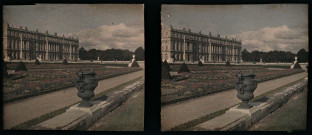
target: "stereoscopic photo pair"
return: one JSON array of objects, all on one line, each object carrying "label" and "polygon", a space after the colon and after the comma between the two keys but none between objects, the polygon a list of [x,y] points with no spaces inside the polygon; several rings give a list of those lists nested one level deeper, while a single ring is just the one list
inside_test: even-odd
[{"label": "stereoscopic photo pair", "polygon": [[[161,9],[161,30],[151,32],[161,35],[159,47],[160,51],[161,63],[149,65],[153,70],[161,72],[160,94],[160,123],[161,131],[287,131],[306,130],[308,69],[308,4],[270,4],[248,5],[170,5],[162,4]],[[4,130],[76,130],[99,131],[144,131],[145,106],[146,88],[145,79],[151,79],[144,76],[150,72],[145,72],[147,58],[144,54],[149,45],[145,44],[145,28],[149,25],[144,24],[144,4],[36,4],[34,5],[3,5],[3,57],[2,61],[3,85],[3,118]]]}]

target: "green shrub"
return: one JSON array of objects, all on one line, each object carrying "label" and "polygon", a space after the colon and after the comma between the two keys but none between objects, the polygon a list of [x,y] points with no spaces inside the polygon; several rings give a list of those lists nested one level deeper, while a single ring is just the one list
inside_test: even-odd
[{"label": "green shrub", "polygon": [[179,69],[178,73],[186,72],[190,72],[189,68],[188,67],[184,62]]},{"label": "green shrub", "polygon": [[170,72],[170,67],[166,60],[163,62],[163,63]]},{"label": "green shrub", "polygon": [[7,78],[8,76],[7,68],[6,64],[2,58],[1,61],[2,65],[1,63],[2,67],[2,70],[3,78]]},{"label": "green shrub", "polygon": [[299,63],[297,62],[296,62],[293,68],[294,69],[301,69],[301,67]]},{"label": "green shrub", "polygon": [[231,66],[230,62],[228,61],[226,61],[225,66]]},{"label": "green shrub", "polygon": [[64,59],[63,62],[63,64],[68,64],[67,59]]},{"label": "green shrub", "polygon": [[139,65],[137,61],[135,60],[134,60],[131,65],[131,67],[139,67]]},{"label": "green shrub", "polygon": [[198,66],[204,66],[202,62],[200,60],[198,63]]},{"label": "green shrub", "polygon": [[20,62],[17,67],[16,66],[15,72],[20,71],[27,71],[27,69],[25,65],[21,60]]},{"label": "green shrub", "polygon": [[168,64],[167,66],[165,62],[160,62],[162,63],[162,67],[161,72],[162,70],[161,74],[161,78],[164,79],[171,79],[170,70],[168,66]]},{"label": "green shrub", "polygon": [[36,65],[40,65],[41,64],[37,58],[34,64]]}]

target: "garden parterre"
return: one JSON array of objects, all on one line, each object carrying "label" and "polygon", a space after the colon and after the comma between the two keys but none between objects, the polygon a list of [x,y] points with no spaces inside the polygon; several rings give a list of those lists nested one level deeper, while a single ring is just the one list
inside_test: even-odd
[{"label": "garden parterre", "polygon": [[[240,71],[243,73],[249,73],[252,69],[252,72],[256,75],[255,79],[260,82],[277,78],[290,75],[301,72],[305,71],[301,69],[294,69],[274,70],[270,70],[262,66],[232,66],[210,65],[206,65],[202,67],[198,67],[197,65],[188,65],[191,72],[189,73],[186,72],[171,76],[174,78],[171,80],[162,80],[161,85],[161,89],[162,95],[161,99],[162,105],[173,103],[180,101],[186,100],[195,97],[197,97],[212,93],[235,88],[234,87],[234,81],[237,79],[235,75]],[[171,66],[172,71],[177,70],[176,68],[179,68],[179,66]]]},{"label": "garden parterre", "polygon": [[[80,68],[84,72],[88,72],[91,68],[97,73],[95,77],[99,80],[120,75],[137,71],[141,70],[141,68],[107,68],[103,65],[99,64],[70,64],[66,65],[60,64],[45,64],[37,65],[30,63],[26,63],[26,68],[27,66],[28,71],[20,71],[16,72],[14,76],[9,77],[9,79],[4,79],[4,90],[3,92],[5,101],[8,100],[28,95],[39,93],[44,93],[48,92],[62,89],[74,86],[75,82],[75,78],[77,78],[76,74]],[[15,64],[7,63],[8,69],[14,69],[17,64],[13,63]]]}]

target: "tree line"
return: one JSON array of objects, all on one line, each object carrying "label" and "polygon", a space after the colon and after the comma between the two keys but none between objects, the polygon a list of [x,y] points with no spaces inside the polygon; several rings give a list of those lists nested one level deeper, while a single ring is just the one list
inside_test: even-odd
[{"label": "tree line", "polygon": [[79,58],[82,60],[97,60],[99,56],[100,61],[101,60],[106,61],[129,61],[132,59],[132,55],[135,54],[136,60],[140,61],[144,60],[144,49],[141,47],[139,47],[133,52],[126,49],[125,50],[121,49],[113,49],[115,48],[104,50],[99,50],[93,49],[85,50],[84,46],[79,49]]},{"label": "tree line", "polygon": [[242,57],[243,61],[248,62],[259,62],[262,57],[262,59],[263,62],[292,62],[295,60],[295,56],[297,56],[297,61],[300,62],[308,62],[308,52],[304,49],[300,49],[296,54],[289,51],[285,52],[286,51],[277,51],[277,50],[266,52],[261,52],[257,50],[255,50],[251,52],[249,52],[245,49],[243,49],[242,53]]}]

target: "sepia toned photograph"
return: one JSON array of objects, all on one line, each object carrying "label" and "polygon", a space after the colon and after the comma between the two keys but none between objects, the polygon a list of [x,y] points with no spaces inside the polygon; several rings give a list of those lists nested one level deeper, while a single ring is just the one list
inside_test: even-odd
[{"label": "sepia toned photograph", "polygon": [[289,131],[306,131],[308,67],[309,51],[308,45],[308,4],[265,4],[243,5],[168,5],[162,4],[161,9],[161,115],[161,131]]},{"label": "sepia toned photograph", "polygon": [[3,122],[4,130],[73,130],[96,131],[144,131],[144,125],[144,59],[144,4],[35,4],[33,5],[3,5],[3,57],[2,61],[3,87]]}]

